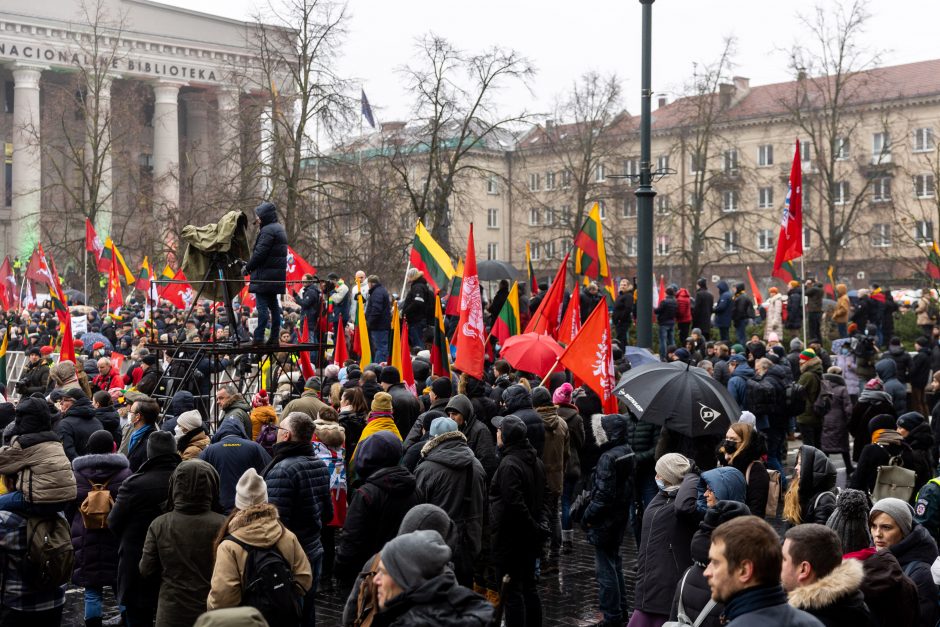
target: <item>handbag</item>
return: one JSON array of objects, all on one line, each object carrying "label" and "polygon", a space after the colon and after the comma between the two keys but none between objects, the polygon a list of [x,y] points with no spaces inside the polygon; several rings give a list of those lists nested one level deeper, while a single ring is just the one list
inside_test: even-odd
[{"label": "handbag", "polygon": [[875,485],[871,495],[873,504],[882,499],[890,497],[898,498],[905,502],[909,502],[914,491],[916,480],[916,474],[914,470],[902,467],[903,462],[900,456],[894,456],[889,459],[889,464],[878,467]]},{"label": "handbag", "polygon": [[667,621],[663,623],[663,627],[699,627],[715,606],[717,602],[712,599],[709,600],[699,613],[694,622],[689,618],[684,609],[683,601],[684,585],[689,572],[692,567],[689,567],[684,574],[680,584],[678,604],[677,621]]}]

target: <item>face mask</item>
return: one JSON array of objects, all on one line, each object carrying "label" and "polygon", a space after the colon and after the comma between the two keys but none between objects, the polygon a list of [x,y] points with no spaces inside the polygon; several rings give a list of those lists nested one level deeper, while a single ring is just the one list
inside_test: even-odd
[{"label": "face mask", "polygon": [[659,489],[665,491],[667,486],[664,481],[661,479],[657,477],[656,479],[655,477],[655,482]]},{"label": "face mask", "polygon": [[725,440],[723,446],[724,450],[729,454],[733,454],[738,448],[738,443],[734,441],[730,440]]}]

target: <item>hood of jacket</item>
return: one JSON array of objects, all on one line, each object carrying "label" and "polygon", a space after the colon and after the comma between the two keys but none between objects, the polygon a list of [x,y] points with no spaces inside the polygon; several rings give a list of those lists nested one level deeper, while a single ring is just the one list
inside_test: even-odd
[{"label": "hood of jacket", "polygon": [[402,466],[393,466],[379,469],[369,475],[365,482],[376,486],[393,496],[408,496],[414,492],[416,485],[416,480],[414,475],[407,469]]},{"label": "hood of jacket", "polygon": [[445,407],[451,407],[460,413],[466,422],[471,421],[474,417],[474,411],[472,403],[466,394],[457,394],[450,398]]},{"label": "hood of jacket", "polygon": [[894,402],[890,394],[882,390],[870,390],[866,389],[861,392],[859,396],[859,403],[868,403],[873,404],[881,402],[890,405]]},{"label": "hood of jacket", "polygon": [[926,528],[919,524],[915,524],[911,532],[899,542],[888,549],[898,560],[902,567],[913,561],[925,562],[930,567],[938,556],[938,549],[935,541]]},{"label": "hood of jacket", "polygon": [[904,440],[913,450],[930,450],[934,447],[935,439],[931,427],[927,422],[920,424],[909,432],[907,436]]},{"label": "hood of jacket", "polygon": [[903,346],[893,345],[889,345],[888,353],[893,356],[902,356],[907,354]]},{"label": "hood of jacket", "polygon": [[243,398],[237,398],[227,407],[225,409],[223,413],[228,414],[237,409],[241,409],[245,411],[246,414],[250,415],[252,408],[250,404]]},{"label": "hood of jacket", "polygon": [[703,519],[699,524],[699,529],[693,536],[691,543],[691,555],[694,561],[704,569],[709,562],[708,553],[711,543],[710,539],[712,531],[721,524],[739,516],[747,516],[751,514],[750,510],[744,503],[733,501],[719,501],[715,506],[707,509]]},{"label": "hood of jacket", "polygon": [[259,218],[262,226],[272,223],[277,222],[277,210],[275,204],[268,202],[263,202],[255,208],[255,213]]},{"label": "hood of jacket", "polygon": [[114,406],[104,406],[95,408],[95,416],[104,424],[104,420],[109,420],[119,422],[120,416]]},{"label": "hood of jacket", "polygon": [[267,547],[274,545],[284,533],[284,529],[279,519],[276,507],[269,503],[263,503],[250,507],[235,514],[229,522],[228,531],[236,538],[252,546]]},{"label": "hood of jacket", "polygon": [[676,300],[690,300],[691,296],[686,288],[682,287],[678,291],[676,295]]},{"label": "hood of jacket", "polygon": [[72,462],[72,467],[75,472],[84,474],[99,473],[109,475],[119,471],[124,468],[129,468],[129,462],[125,455],[117,453],[109,454],[92,454],[76,457]]},{"label": "hood of jacket", "polygon": [[249,439],[242,423],[238,418],[231,417],[224,420],[210,440],[214,443],[221,441],[224,437],[232,435],[236,436],[242,439]]},{"label": "hood of jacket", "polygon": [[185,391],[178,391],[173,396],[167,409],[167,414],[177,417],[183,413],[195,409],[195,401],[192,393]]},{"label": "hood of jacket", "polygon": [[469,398],[474,398],[486,396],[486,385],[484,381],[471,377],[464,377],[461,381],[463,389],[462,393],[466,395]]},{"label": "hood of jacket", "polygon": [[753,368],[748,364],[744,362],[735,367],[734,371],[731,375],[731,377],[740,377],[746,379],[750,379],[755,376],[755,372]]},{"label": "hood of jacket", "polygon": [[558,413],[557,408],[553,405],[549,405],[536,408],[536,411],[542,419],[546,432],[553,432],[557,429],[561,419]]},{"label": "hood of jacket", "polygon": [[345,428],[338,423],[324,420],[318,418],[315,422],[316,431],[315,432],[318,440],[330,448],[337,448],[343,446],[345,442]]},{"label": "hood of jacket", "polygon": [[791,591],[788,596],[789,603],[795,607],[810,612],[823,609],[858,591],[864,577],[864,569],[862,563],[854,559],[846,559],[826,576],[810,584]]},{"label": "hood of jacket", "polygon": [[843,376],[831,373],[823,373],[823,379],[838,386],[845,387],[845,382]]},{"label": "hood of jacket", "polygon": [[170,480],[167,507],[175,511],[192,514],[209,511],[218,499],[219,491],[219,476],[215,468],[201,460],[195,459],[181,462],[176,468]]},{"label": "hood of jacket", "polygon": [[729,466],[715,468],[702,473],[699,489],[701,498],[704,499],[705,488],[709,487],[719,501],[733,501],[744,504],[746,497],[747,486],[744,475],[736,468]]},{"label": "hood of jacket", "polygon": [[63,418],[76,418],[82,420],[90,420],[96,417],[95,409],[87,397],[83,397],[74,401],[73,405],[69,409],[64,415]]},{"label": "hood of jacket", "polygon": [[717,288],[720,294],[727,292],[731,291],[727,282],[723,280],[722,280],[717,283]]},{"label": "hood of jacket", "polygon": [[804,501],[823,491],[829,490],[835,485],[836,477],[836,470],[829,458],[825,453],[811,446],[804,445],[799,449],[801,470],[799,489],[801,501]]},{"label": "hood of jacket", "polygon": [[842,296],[847,295],[847,286],[841,283],[836,285],[836,292],[837,296]]},{"label": "hood of jacket", "polygon": [[814,357],[810,359],[800,362],[800,373],[811,372],[821,376],[823,374],[822,367],[822,360],[818,357]]},{"label": "hood of jacket", "polygon": [[528,390],[523,386],[519,384],[513,384],[504,390],[502,398],[506,407],[506,415],[513,413],[519,409],[532,408],[531,396]]},{"label": "hood of jacket", "polygon": [[894,360],[889,358],[884,358],[875,363],[875,369],[878,376],[883,382],[896,377],[896,364]]},{"label": "hood of jacket", "polygon": [[783,363],[779,363],[774,365],[768,369],[766,374],[778,380],[785,385],[788,381],[792,379],[792,371],[787,361]]},{"label": "hood of jacket", "polygon": [[475,457],[468,445],[466,437],[460,431],[453,431],[440,434],[428,440],[421,448],[421,458],[431,460],[453,469],[463,469],[472,464]]},{"label": "hood of jacket", "polygon": [[629,428],[628,419],[626,416],[619,414],[610,414],[604,415],[596,414],[591,417],[591,430],[598,448],[605,449],[625,443],[627,440]]}]

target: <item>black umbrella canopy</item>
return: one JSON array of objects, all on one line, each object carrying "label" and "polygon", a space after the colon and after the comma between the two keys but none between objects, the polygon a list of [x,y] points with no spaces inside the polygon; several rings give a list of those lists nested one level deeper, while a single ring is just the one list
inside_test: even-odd
[{"label": "black umbrella canopy", "polygon": [[515,280],[521,276],[521,272],[509,263],[496,260],[486,260],[478,263],[477,268],[479,279],[485,281],[497,281],[502,279]]},{"label": "black umbrella canopy", "polygon": [[615,389],[615,394],[626,403],[632,413],[645,422],[661,425],[690,437],[723,435],[731,423],[738,421],[740,409],[727,389],[709,376],[705,370],[680,363],[651,363],[634,368],[624,374]]}]

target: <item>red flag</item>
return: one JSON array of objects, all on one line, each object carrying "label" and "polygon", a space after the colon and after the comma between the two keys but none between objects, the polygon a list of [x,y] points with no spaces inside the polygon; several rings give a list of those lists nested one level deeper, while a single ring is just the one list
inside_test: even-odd
[{"label": "red flag", "polygon": [[461,285],[460,316],[455,335],[456,357],[453,364],[453,368],[481,380],[483,379],[484,363],[484,344],[485,338],[482,306],[473,235],[473,225],[471,222],[469,232],[463,280]]},{"label": "red flag", "polygon": [[12,267],[9,256],[6,256],[0,268],[0,301],[5,309],[9,309],[16,305],[17,300],[16,279]]},{"label": "red flag", "polygon": [[568,346],[559,359],[562,364],[599,395],[604,413],[619,413],[616,398],[613,393],[616,379],[612,355],[610,325],[606,304],[601,301],[585,322],[580,332]]},{"label": "red flag", "polygon": [[665,300],[666,296],[666,287],[664,279],[664,275],[660,275],[660,279],[658,291],[658,298],[657,302],[661,303]]},{"label": "red flag", "polygon": [[26,278],[50,287],[50,290],[56,286],[56,282],[53,278],[51,270],[41,244],[39,244],[31,256],[25,274]]},{"label": "red flag", "polygon": [[537,310],[532,316],[526,328],[525,333],[533,332],[537,333],[548,334],[554,337],[558,336],[559,316],[565,289],[567,264],[569,260],[569,252],[562,261],[553,281],[547,291]]},{"label": "red flag", "polygon": [[759,307],[763,304],[763,299],[755,280],[752,274],[750,267],[748,265],[747,271],[751,292],[752,292],[754,301],[756,306]]},{"label": "red flag", "polygon": [[240,306],[252,309],[256,308],[256,297],[249,290],[249,277],[245,276],[245,283],[238,296]]},{"label": "red flag", "polygon": [[316,275],[316,269],[306,261],[289,246],[288,247],[287,272],[286,280],[288,292],[302,289],[301,280],[304,274]]},{"label": "red flag", "polygon": [[[348,347],[346,342],[345,327],[342,316],[340,316],[337,322],[335,330],[334,339],[333,363],[334,363],[342,368],[345,364],[345,361],[349,359]],[[306,315],[304,318],[306,323]]]},{"label": "red flag", "polygon": [[161,296],[161,297],[169,302],[179,309],[186,309],[194,296],[194,292],[192,287],[189,283],[182,269],[180,269],[175,275],[172,283],[167,284]]},{"label": "red flag", "polygon": [[113,367],[119,370],[122,366],[126,358],[123,354],[115,351],[111,353],[110,357]]},{"label": "red flag", "polygon": [[558,333],[557,339],[560,344],[566,345],[570,344],[577,335],[581,327],[580,300],[578,290],[575,289],[569,301],[568,307],[563,317]]},{"label": "red flag", "polygon": [[789,183],[777,246],[772,275],[782,279],[780,275],[782,265],[803,255],[802,196],[802,183],[800,142],[797,138],[793,162],[791,168]]},{"label": "red flag", "polygon": [[408,332],[408,325],[407,320],[403,320],[401,330],[401,378],[406,387],[417,395],[416,390]]},{"label": "red flag", "polygon": [[101,256],[104,250],[104,244],[97,234],[91,221],[86,216],[85,233],[85,250],[94,254],[95,265],[101,272]]},{"label": "red flag", "polygon": [[66,315],[63,320],[61,325],[62,331],[62,344],[60,350],[59,360],[70,360],[74,363],[77,363],[76,355],[74,345],[74,339],[72,334],[71,319],[70,315]]},{"label": "red flag", "polygon": [[[315,375],[315,370],[310,359],[309,352],[305,351],[300,351],[300,366],[302,374],[305,380]],[[309,335],[308,320],[306,316],[303,316],[303,321],[301,337],[300,339],[301,343],[309,343]]]},{"label": "red flag", "polygon": [[[120,280],[118,273],[118,263],[112,263],[109,270],[108,287],[108,309],[113,312],[118,312],[123,304],[123,298]],[[112,245],[112,259],[116,258]]]}]

